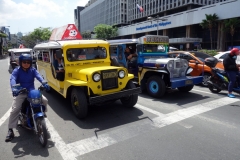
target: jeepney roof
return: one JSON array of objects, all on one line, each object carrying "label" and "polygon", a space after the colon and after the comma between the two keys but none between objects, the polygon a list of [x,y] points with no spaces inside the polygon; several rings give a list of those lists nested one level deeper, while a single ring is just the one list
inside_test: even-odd
[{"label": "jeepney roof", "polygon": [[51,41],[43,43],[38,44],[34,46],[34,49],[57,49],[61,48],[65,45],[70,44],[110,44],[106,41],[102,40],[60,40],[58,41]]},{"label": "jeepney roof", "polygon": [[138,43],[138,39],[119,39],[117,40],[109,40],[107,41],[111,44],[110,45],[126,44]]},{"label": "jeepney roof", "polygon": [[30,48],[15,48],[13,49],[9,49],[9,51],[16,52],[29,52],[33,50]]}]

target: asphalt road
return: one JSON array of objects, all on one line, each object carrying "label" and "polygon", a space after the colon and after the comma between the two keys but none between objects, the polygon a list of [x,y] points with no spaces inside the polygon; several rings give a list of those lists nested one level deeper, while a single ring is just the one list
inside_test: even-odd
[{"label": "asphalt road", "polygon": [[[15,138],[10,143],[5,143],[5,138],[8,128],[7,129],[8,120],[12,98],[9,84],[8,59],[0,60],[0,73],[1,77],[0,82],[0,132],[0,160],[14,160],[18,159],[31,160],[33,159],[38,160],[42,159],[47,160],[139,160],[240,160],[240,109],[239,96],[234,99],[228,98],[225,91],[218,94],[211,94],[207,88],[197,86],[189,93],[182,93],[177,91],[173,91],[160,99],[155,99],[150,97],[145,93],[140,94],[137,105],[132,109],[126,108],[119,102],[106,106],[99,106],[91,107],[88,116],[85,120],[80,120],[75,117],[68,102],[55,92],[43,94],[48,98],[49,103],[46,121],[50,135],[47,147],[43,149],[39,143],[37,137],[33,132],[20,128],[15,129]],[[39,86],[38,82],[35,86]]]}]

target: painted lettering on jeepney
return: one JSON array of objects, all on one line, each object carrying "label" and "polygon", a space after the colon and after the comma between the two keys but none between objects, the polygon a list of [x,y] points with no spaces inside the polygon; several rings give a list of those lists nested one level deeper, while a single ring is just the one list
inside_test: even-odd
[{"label": "painted lettering on jeepney", "polygon": [[117,73],[118,72],[110,72],[106,73],[103,73],[103,79],[112,78],[114,78],[118,76]]},{"label": "painted lettering on jeepney", "polygon": [[168,37],[163,36],[165,37],[157,36],[147,36],[143,38],[143,39],[144,44],[168,44],[169,42],[169,41]]}]

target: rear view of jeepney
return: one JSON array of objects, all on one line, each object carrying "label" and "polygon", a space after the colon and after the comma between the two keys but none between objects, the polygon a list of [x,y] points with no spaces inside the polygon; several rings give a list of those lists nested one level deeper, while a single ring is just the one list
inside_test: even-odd
[{"label": "rear view of jeepney", "polygon": [[167,58],[168,42],[169,40],[167,36],[158,36],[148,35],[139,39],[139,44],[137,45],[138,59],[138,63],[139,69],[138,67],[139,82],[143,90],[147,90],[148,94],[154,97],[162,97],[166,93],[167,89],[177,89],[182,92],[189,92],[193,88],[195,84],[198,84],[202,82],[202,76],[193,77],[188,74],[193,70],[189,66],[187,60],[183,59],[173,58]]},{"label": "rear view of jeepney", "polygon": [[32,66],[35,67],[37,66],[35,64],[36,62],[33,56],[33,50],[30,48],[16,48],[14,49],[10,49],[8,50],[10,58],[10,63],[9,70],[10,74],[15,68],[19,66],[19,59],[20,55],[24,54],[28,54],[32,56],[33,59],[32,64],[33,62]]},{"label": "rear view of jeepney", "polygon": [[[135,77],[131,74],[128,74],[127,68],[121,67],[111,66],[111,62],[109,52],[109,45],[106,41],[98,40],[69,40],[65,41],[48,42],[48,44],[39,44],[34,47],[34,49],[43,54],[49,54],[50,60],[45,64],[43,59],[37,61],[39,72],[45,76],[50,86],[64,97],[70,99],[72,108],[76,116],[81,119],[87,116],[89,105],[101,105],[119,100],[126,107],[133,107],[137,103],[138,95],[141,91],[140,87],[135,86],[131,80]],[[55,72],[54,65],[54,56],[58,59],[62,59],[64,71],[64,79],[58,79]]]}]

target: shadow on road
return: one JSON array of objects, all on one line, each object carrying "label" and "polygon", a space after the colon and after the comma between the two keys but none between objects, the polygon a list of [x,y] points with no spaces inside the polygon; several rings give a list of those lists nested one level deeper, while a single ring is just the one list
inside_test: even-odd
[{"label": "shadow on road", "polygon": [[163,97],[159,98],[154,98],[149,95],[148,94],[148,93],[144,91],[143,93],[138,96],[145,98],[150,99],[153,101],[157,101],[165,103],[174,104],[176,104],[180,106],[188,104],[194,102],[210,98],[206,93],[205,95],[200,93],[199,94],[192,92],[184,93],[186,92],[181,92],[176,89],[172,89],[174,90],[168,90],[166,94]]},{"label": "shadow on road", "polygon": [[49,152],[48,149],[54,147],[54,143],[52,141],[48,140],[48,143],[46,147],[44,149],[41,145],[36,134],[34,132],[21,127],[17,127],[16,133],[19,132],[19,136],[14,138],[10,143],[15,143],[15,145],[12,149],[13,152],[15,156],[14,158],[21,158],[28,155],[35,156],[47,157],[49,156]]},{"label": "shadow on road", "polygon": [[[144,119],[145,118],[140,118],[138,117],[144,115],[142,111],[136,108],[127,108],[122,105],[120,101],[117,101],[113,103],[108,105],[98,106],[91,106],[89,107],[88,116],[84,119],[80,120],[75,116],[73,111],[72,110],[70,102],[64,98],[59,94],[56,91],[52,90],[51,93],[43,93],[48,99],[49,107],[51,107],[54,111],[57,114],[66,121],[71,121],[73,122],[81,128],[86,129],[91,129],[98,128],[98,130],[104,130],[112,128]],[[47,118],[51,119],[51,116]]]}]

